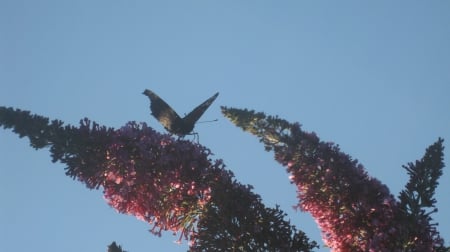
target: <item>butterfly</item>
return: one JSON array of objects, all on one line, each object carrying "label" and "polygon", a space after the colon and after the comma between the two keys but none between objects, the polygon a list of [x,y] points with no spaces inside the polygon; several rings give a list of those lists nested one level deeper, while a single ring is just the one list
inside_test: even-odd
[{"label": "butterfly", "polygon": [[150,107],[152,114],[164,127],[169,133],[175,134],[179,136],[184,136],[189,134],[193,131],[195,124],[217,97],[219,93],[215,94],[194,109],[188,114],[185,117],[181,118],[166,102],[153,92],[147,89],[142,93],[149,97],[151,103]]}]

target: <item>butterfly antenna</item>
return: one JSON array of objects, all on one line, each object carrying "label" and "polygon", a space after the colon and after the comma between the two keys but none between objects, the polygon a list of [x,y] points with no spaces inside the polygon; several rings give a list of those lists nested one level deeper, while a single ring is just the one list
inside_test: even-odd
[{"label": "butterfly antenna", "polygon": [[199,123],[205,123],[216,122],[219,120],[217,119],[213,119],[215,120],[202,121],[196,122]]}]

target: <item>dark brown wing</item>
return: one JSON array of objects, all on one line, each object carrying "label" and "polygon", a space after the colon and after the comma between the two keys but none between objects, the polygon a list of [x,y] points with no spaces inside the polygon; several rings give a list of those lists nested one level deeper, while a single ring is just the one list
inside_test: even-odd
[{"label": "dark brown wing", "polygon": [[183,122],[180,116],[163,100],[157,95],[153,92],[147,89],[142,93],[147,96],[148,96],[151,102],[150,108],[153,116],[163,125],[165,129],[171,133],[176,134],[180,134],[179,130],[178,130]]},{"label": "dark brown wing", "polygon": [[192,111],[183,118],[184,124],[187,132],[187,129],[189,134],[193,129],[195,124],[203,114],[214,101],[220,93],[217,93],[198,106]]}]

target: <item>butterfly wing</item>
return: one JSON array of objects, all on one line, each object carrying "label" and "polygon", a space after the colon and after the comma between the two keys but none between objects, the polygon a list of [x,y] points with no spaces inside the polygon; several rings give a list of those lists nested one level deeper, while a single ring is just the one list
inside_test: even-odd
[{"label": "butterfly wing", "polygon": [[195,124],[203,114],[209,107],[212,104],[219,94],[218,92],[201,104],[194,109],[182,119],[184,122],[185,131],[189,131],[186,134],[191,132],[193,129]]},{"label": "butterfly wing", "polygon": [[176,129],[183,123],[181,118],[166,102],[153,92],[147,89],[142,93],[147,96],[148,96],[151,102],[150,108],[153,116],[163,125],[165,129],[171,133],[179,134]]}]

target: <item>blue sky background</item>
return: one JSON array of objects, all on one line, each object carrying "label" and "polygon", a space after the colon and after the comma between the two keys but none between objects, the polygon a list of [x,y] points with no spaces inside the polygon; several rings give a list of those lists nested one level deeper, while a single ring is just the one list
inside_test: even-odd
[{"label": "blue sky background", "polygon": [[[296,192],[284,171],[253,137],[235,127],[220,115],[219,105],[249,108],[303,123],[304,130],[315,131],[323,140],[337,142],[344,151],[361,161],[370,173],[387,185],[396,196],[409,178],[401,166],[422,157],[426,147],[441,137],[446,138],[446,164],[450,162],[450,1],[149,1],[40,1],[0,0],[0,105],[16,107],[73,124],[85,116],[107,126],[119,127],[132,120],[147,122],[158,130],[164,130],[150,115],[148,99],[140,93],[147,87],[161,96],[182,115],[218,91],[220,96],[200,120],[220,119],[215,123],[197,125],[200,141],[222,159],[242,183],[252,184],[268,206],[281,205],[293,223],[321,244],[320,232],[308,213],[296,212],[290,207],[296,204]],[[51,163],[48,151],[32,149],[25,140],[8,131],[0,130],[0,243],[3,251],[106,251],[106,246],[114,240],[131,252],[158,251],[186,251],[187,246],[173,243],[178,237],[166,232],[161,239],[148,233],[149,225],[129,216],[118,214],[104,202],[101,191],[91,191],[64,175],[63,165]],[[437,192],[439,212],[434,216],[448,245],[450,241],[449,167],[446,167]]]}]

